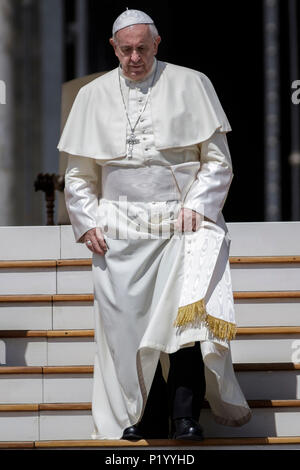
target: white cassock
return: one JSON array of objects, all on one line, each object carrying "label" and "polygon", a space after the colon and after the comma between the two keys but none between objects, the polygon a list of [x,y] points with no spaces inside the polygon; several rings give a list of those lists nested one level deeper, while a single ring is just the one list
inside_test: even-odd
[{"label": "white cassock", "polygon": [[[168,354],[199,341],[205,366],[206,398],[218,423],[236,426],[246,423],[252,415],[234,374],[230,351],[230,342],[236,331],[229,259],[230,238],[221,212],[232,180],[232,169],[226,134],[231,129],[211,82],[200,72],[155,60],[151,71],[143,81],[135,82],[124,77],[119,67],[80,88],[57,148],[70,154],[65,180],[66,202],[76,241],[81,242],[82,235],[91,228],[100,227],[109,248],[104,256],[93,254],[93,274],[95,301],[95,337],[97,348],[95,359],[92,410],[96,438],[119,439],[126,428],[138,422],[142,415],[158,361],[162,363],[165,379],[168,374]],[[182,207],[194,210],[206,217],[197,231],[181,232],[176,228],[176,219]],[[135,130],[137,141],[130,159],[126,140],[130,134],[121,94],[120,85],[132,127],[145,106],[144,111]],[[98,177],[101,172],[102,194],[98,194]]]}]

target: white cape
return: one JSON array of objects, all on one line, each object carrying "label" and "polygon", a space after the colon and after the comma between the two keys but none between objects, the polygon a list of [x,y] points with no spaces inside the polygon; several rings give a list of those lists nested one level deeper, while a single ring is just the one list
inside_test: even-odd
[{"label": "white cape", "polygon": [[[212,84],[206,75],[200,72],[180,66],[158,61],[157,71],[150,98],[150,102],[153,125],[155,146],[157,150],[180,147],[185,147],[203,142],[211,137],[215,131],[228,132],[231,128]],[[57,149],[73,155],[78,155],[103,160],[123,157],[126,153],[126,132],[127,122],[119,86],[118,67],[92,81],[80,89],[77,95],[64,128]],[[183,126],[183,121],[189,124]]]}]

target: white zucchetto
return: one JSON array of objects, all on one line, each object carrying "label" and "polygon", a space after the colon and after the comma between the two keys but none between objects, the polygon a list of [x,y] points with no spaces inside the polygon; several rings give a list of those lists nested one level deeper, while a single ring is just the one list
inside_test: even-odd
[{"label": "white zucchetto", "polygon": [[139,10],[132,9],[130,10],[126,9],[128,10],[125,11],[120,15],[118,17],[115,21],[113,25],[112,31],[113,35],[118,31],[126,27],[137,24],[154,24],[153,20],[145,13]]}]

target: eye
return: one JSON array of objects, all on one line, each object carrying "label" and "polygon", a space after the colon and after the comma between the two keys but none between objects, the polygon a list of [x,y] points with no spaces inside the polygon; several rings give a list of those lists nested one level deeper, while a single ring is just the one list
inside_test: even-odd
[{"label": "eye", "polygon": [[122,50],[122,52],[126,54],[130,53],[131,49],[130,47],[124,47],[120,49]]}]

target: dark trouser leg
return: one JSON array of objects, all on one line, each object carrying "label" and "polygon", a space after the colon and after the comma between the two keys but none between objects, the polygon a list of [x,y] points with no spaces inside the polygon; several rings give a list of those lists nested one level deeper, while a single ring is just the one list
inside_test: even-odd
[{"label": "dark trouser leg", "polygon": [[169,425],[169,418],[167,402],[168,398],[167,389],[167,385],[162,375],[161,363],[159,361],[149,394],[144,412],[141,420],[139,424],[139,429],[145,438],[151,438],[155,439],[159,438],[164,439],[168,439]]},{"label": "dark trouser leg", "polygon": [[170,368],[168,380],[168,389],[170,412],[171,419],[186,417],[192,418],[198,421],[205,394],[205,387],[204,364],[199,343],[197,341],[194,346],[181,349],[175,353],[169,355],[170,361]]},{"label": "dark trouser leg", "polygon": [[146,405],[143,416],[139,424],[139,429],[145,438],[167,438],[169,429],[169,416],[173,419],[184,417],[191,417],[198,421],[205,393],[205,387],[204,366],[199,343],[195,343],[194,347],[185,348],[181,349],[175,353],[169,354],[170,364],[170,368],[167,385],[162,375],[162,371],[160,361],[158,364]]}]

